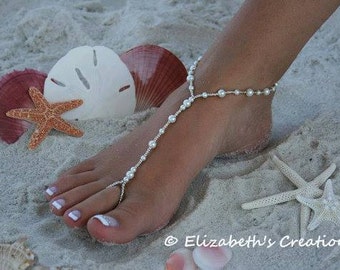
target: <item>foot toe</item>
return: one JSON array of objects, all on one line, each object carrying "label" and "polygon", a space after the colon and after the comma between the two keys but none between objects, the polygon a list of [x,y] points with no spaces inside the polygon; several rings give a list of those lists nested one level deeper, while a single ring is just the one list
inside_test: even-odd
[{"label": "foot toe", "polygon": [[153,222],[154,218],[151,216],[155,214],[153,207],[149,204],[147,200],[142,200],[138,198],[133,198],[129,197],[117,206],[117,208],[107,213],[93,216],[89,221],[87,225],[87,228],[90,234],[99,241],[105,243],[110,243],[121,244],[130,242],[138,236],[142,234],[154,231],[158,226]]}]

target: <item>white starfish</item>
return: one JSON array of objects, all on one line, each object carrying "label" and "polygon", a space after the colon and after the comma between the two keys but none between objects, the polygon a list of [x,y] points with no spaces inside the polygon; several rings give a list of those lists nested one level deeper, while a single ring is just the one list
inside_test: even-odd
[{"label": "white starfish", "polygon": [[[242,209],[251,209],[274,205],[292,200],[295,200],[297,195],[301,195],[305,196],[309,198],[315,198],[322,195],[323,191],[319,188],[332,174],[336,170],[336,165],[332,164],[324,171],[310,182],[307,182],[292,169],[286,164],[283,161],[279,160],[277,156],[273,155],[272,159],[274,163],[283,174],[293,183],[298,187],[298,189],[277,194],[242,204]],[[300,219],[300,237],[304,238],[306,234],[306,229],[310,215],[310,208],[302,204],[301,206]]]},{"label": "white starfish", "polygon": [[299,194],[296,198],[300,203],[314,210],[314,215],[312,220],[306,229],[313,230],[319,226],[322,221],[330,221],[334,222],[338,226],[340,226],[340,202],[338,197],[334,194],[333,190],[332,181],[329,179],[326,183],[325,187],[324,192],[321,198],[315,199],[308,198]]}]

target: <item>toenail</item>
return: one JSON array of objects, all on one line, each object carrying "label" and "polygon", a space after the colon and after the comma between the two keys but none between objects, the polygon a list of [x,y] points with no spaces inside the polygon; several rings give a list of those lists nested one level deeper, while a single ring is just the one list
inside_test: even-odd
[{"label": "toenail", "polygon": [[119,225],[118,221],[116,219],[109,216],[101,215],[97,215],[92,218],[94,219],[98,219],[104,226],[109,227],[118,227]]},{"label": "toenail", "polygon": [[74,210],[68,214],[68,218],[69,217],[74,221],[80,220],[79,219],[81,216],[81,214],[79,210]]},{"label": "toenail", "polygon": [[65,204],[65,200],[61,199],[57,199],[59,200],[56,200],[52,202],[52,206],[58,210],[60,210]]},{"label": "toenail", "polygon": [[53,186],[48,188],[44,191],[50,196],[54,195],[57,191],[57,188]]}]

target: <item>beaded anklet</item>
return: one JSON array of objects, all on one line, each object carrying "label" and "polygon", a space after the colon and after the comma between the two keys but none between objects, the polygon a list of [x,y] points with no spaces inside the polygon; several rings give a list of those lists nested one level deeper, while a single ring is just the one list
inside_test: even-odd
[{"label": "beaded anklet", "polygon": [[263,95],[267,96],[276,91],[277,82],[272,87],[266,88],[262,90],[258,90],[248,89],[244,91],[237,89],[228,91],[223,89],[220,89],[213,93],[204,92],[195,96],[194,91],[194,74],[198,64],[202,57],[199,57],[190,68],[188,72],[187,80],[189,84],[188,90],[190,91],[190,97],[184,100],[179,109],[173,114],[168,117],[168,121],[160,128],[158,134],[148,143],[148,147],[144,154],[140,158],[138,162],[128,171],[123,179],[115,182],[106,187],[107,188],[113,187],[121,184],[120,198],[118,203],[120,203],[123,199],[126,184],[133,179],[135,174],[137,170],[147,158],[151,154],[152,150],[156,148],[158,140],[165,132],[170,125],[176,122],[177,117],[184,111],[189,108],[196,99],[201,98],[205,99],[209,97],[216,97],[223,98],[227,95],[233,94],[236,95],[245,95],[249,97],[256,95]]}]

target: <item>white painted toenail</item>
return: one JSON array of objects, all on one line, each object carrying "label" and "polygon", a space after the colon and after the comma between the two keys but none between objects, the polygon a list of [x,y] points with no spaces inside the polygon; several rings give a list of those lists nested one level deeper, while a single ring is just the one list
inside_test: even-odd
[{"label": "white painted toenail", "polygon": [[119,225],[118,221],[116,219],[109,216],[101,215],[97,215],[92,218],[97,219],[105,226],[108,227],[118,227]]},{"label": "white painted toenail", "polygon": [[81,215],[80,211],[76,210],[74,210],[68,214],[68,218],[69,217],[74,221],[80,220],[78,219],[82,216]]},{"label": "white painted toenail", "polygon": [[65,204],[65,200],[61,199],[57,199],[59,200],[56,200],[52,202],[52,206],[58,210],[60,210]]},{"label": "white painted toenail", "polygon": [[57,191],[56,187],[52,186],[52,187],[47,188],[45,192],[50,196],[54,195]]}]

